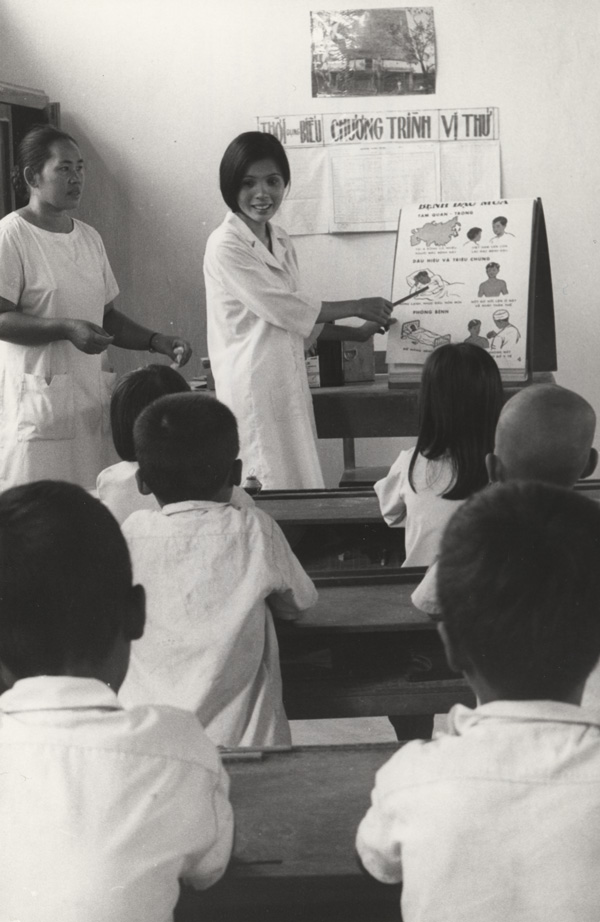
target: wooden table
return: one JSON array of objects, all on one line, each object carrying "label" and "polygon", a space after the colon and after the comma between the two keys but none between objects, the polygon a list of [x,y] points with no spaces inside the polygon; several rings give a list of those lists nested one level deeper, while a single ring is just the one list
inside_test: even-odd
[{"label": "wooden table", "polygon": [[344,471],[341,483],[371,484],[386,475],[388,467],[356,468],[355,438],[367,438],[417,436],[418,431],[418,386],[399,388],[388,388],[387,375],[376,375],[376,381],[333,387],[311,389],[318,437],[322,439],[342,438],[343,449]]},{"label": "wooden table", "polygon": [[250,753],[247,761],[236,754],[231,762],[223,757],[231,780],[231,798],[236,819],[235,855],[223,880],[206,892],[198,892],[184,887],[175,915],[176,922],[393,922],[400,922],[400,887],[383,885],[364,874],[355,859],[354,844],[357,826],[368,808],[376,771],[401,745],[385,743],[365,745],[298,747],[287,750]]}]

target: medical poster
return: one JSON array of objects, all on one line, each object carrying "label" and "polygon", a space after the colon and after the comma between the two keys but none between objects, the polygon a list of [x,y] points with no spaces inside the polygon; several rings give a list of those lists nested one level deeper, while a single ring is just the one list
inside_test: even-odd
[{"label": "medical poster", "polygon": [[489,351],[506,377],[525,378],[532,228],[534,204],[533,199],[517,200],[496,199],[481,202],[459,201],[408,206],[400,214],[393,278],[392,302],[406,299],[394,308],[395,323],[388,332],[387,359],[389,366],[422,365],[433,350],[445,343],[468,342]]},{"label": "medical poster", "polygon": [[500,192],[499,110],[492,108],[462,109],[391,110],[382,112],[257,117],[257,129],[275,135],[285,148],[290,162],[292,180],[280,211],[280,223],[292,235],[356,232],[396,231],[399,209],[413,202],[497,198]]}]

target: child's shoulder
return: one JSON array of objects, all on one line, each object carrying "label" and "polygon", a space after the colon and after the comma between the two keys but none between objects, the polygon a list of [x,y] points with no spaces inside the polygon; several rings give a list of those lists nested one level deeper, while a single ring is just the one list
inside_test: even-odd
[{"label": "child's shoulder", "polygon": [[387,477],[396,477],[407,472],[415,449],[411,447],[411,449],[401,451],[391,466],[387,475],[383,480],[387,479]]},{"label": "child's shoulder", "polygon": [[126,739],[134,752],[150,756],[167,758],[185,762],[196,763],[209,771],[218,772],[220,763],[218,753],[214,744],[209,738],[194,713],[179,708],[159,705],[143,705],[125,709],[119,712],[127,726]]},{"label": "child's shoulder", "polygon": [[103,483],[108,483],[128,481],[133,478],[134,479],[138,467],[137,462],[124,461],[122,460],[103,469],[97,476],[97,485]]},{"label": "child's shoulder", "polygon": [[413,740],[401,747],[377,772],[377,786],[383,797],[387,793],[391,794],[401,789],[434,783],[454,774],[458,768],[464,764],[464,747],[462,739],[455,735],[440,733],[432,740]]},{"label": "child's shoulder", "polygon": [[156,510],[150,509],[137,509],[128,516],[124,521],[121,526],[123,533],[126,537],[147,533],[150,531],[155,533],[158,527],[163,523],[164,517],[160,509]]},{"label": "child's shoulder", "polygon": [[267,537],[271,537],[276,527],[276,523],[272,516],[261,509],[255,504],[241,507],[233,505],[233,510],[240,524],[240,527],[249,532],[254,531],[260,531]]}]

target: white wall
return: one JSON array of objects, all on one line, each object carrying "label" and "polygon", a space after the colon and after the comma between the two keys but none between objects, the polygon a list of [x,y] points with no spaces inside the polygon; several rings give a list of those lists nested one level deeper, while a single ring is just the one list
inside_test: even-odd
[{"label": "white wall", "polygon": [[[218,162],[228,141],[239,132],[254,127],[254,115],[397,107],[398,99],[311,99],[309,9],[341,8],[335,0],[89,0],[3,0],[0,9],[0,80],[40,88],[62,104],[63,126],[79,140],[88,161],[88,181],[81,216],[101,231],[122,291],[121,307],[154,328],[177,329],[193,341],[196,356],[189,373],[201,372],[197,358],[206,352],[202,256],[207,235],[221,220],[225,210],[217,185]],[[558,381],[586,395],[600,416],[598,285],[595,275],[600,239],[596,216],[600,183],[599,124],[595,108],[600,85],[598,0],[428,0],[435,9],[438,45],[438,80],[436,96],[402,99],[402,106],[431,107],[499,106],[504,196],[541,196],[545,209],[553,273],[559,356]],[[394,237],[390,234],[303,237],[296,242],[309,285],[327,299],[390,292]],[[359,463],[385,463],[394,459],[397,441],[359,442]],[[335,481],[341,464],[340,447],[325,444],[324,459],[329,482]],[[141,357],[114,353],[117,370],[137,365]],[[357,8],[400,4],[362,0]]]}]

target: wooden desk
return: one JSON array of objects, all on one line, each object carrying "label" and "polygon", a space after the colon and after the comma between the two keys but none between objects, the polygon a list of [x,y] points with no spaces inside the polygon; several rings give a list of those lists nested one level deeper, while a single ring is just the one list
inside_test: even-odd
[{"label": "wooden desk", "polygon": [[[387,473],[387,468],[356,468],[354,438],[401,437],[416,436],[418,432],[418,405],[419,385],[389,388],[386,375],[376,375],[375,381],[337,387],[311,389],[316,421],[318,437],[324,439],[339,438],[343,439],[344,463],[344,473],[343,482],[371,484]],[[532,383],[554,383],[554,377],[551,372],[539,372],[532,375]],[[504,384],[504,391],[506,400],[523,388],[524,384]]]},{"label": "wooden desk", "polygon": [[314,578],[319,591],[319,599],[314,607],[305,612],[301,620],[290,623],[290,630],[300,632],[308,631],[332,633],[336,634],[435,630],[435,625],[428,615],[416,608],[411,601],[412,593],[427,571],[425,567],[412,567],[394,571],[367,571],[355,573],[329,573]]},{"label": "wooden desk", "polygon": [[[412,717],[447,712],[455,703],[474,704],[474,696],[465,680],[449,676],[433,621],[413,606],[409,596],[425,574],[425,568],[395,568],[381,565],[378,558],[365,570],[354,569],[354,559],[334,570],[324,570],[318,555],[301,559],[319,589],[319,602],[297,622],[277,622],[282,667],[284,703],[289,719],[311,719],[362,716]],[[271,513],[282,526],[300,530],[302,537],[296,550],[318,547],[318,530],[329,525],[340,535],[350,534],[349,544],[356,543],[357,529],[363,529],[358,540],[375,543],[385,540],[402,541],[402,529],[389,529],[383,523],[373,489],[356,490],[270,491],[256,497],[259,507]],[[431,656],[435,669],[417,682],[411,661],[412,650]],[[391,560],[405,557],[393,551]]]},{"label": "wooden desk", "polygon": [[372,487],[366,488],[276,491],[264,491],[255,497],[257,505],[276,519],[303,565],[312,577],[328,566],[347,567],[365,566],[370,560],[373,566],[379,568],[382,560],[398,565],[405,559],[404,542],[404,529],[390,529],[382,519],[377,498]]},{"label": "wooden desk", "polygon": [[[412,605],[410,597],[426,568],[407,568],[399,572],[332,574],[314,579],[319,590],[319,602],[296,622],[281,624],[278,628],[282,653],[283,698],[288,719],[314,719],[362,716],[409,716],[445,713],[456,703],[474,706],[475,698],[467,682],[447,670],[441,644],[431,619]],[[294,651],[302,652],[307,637],[329,652],[330,662],[305,665],[294,658]],[[413,648],[431,658],[433,670],[420,676],[412,670],[411,653]]]},{"label": "wooden desk", "polygon": [[357,826],[368,808],[376,771],[402,744],[298,747],[285,751],[267,751],[248,761],[224,759],[231,781],[231,798],[236,819],[234,858],[223,880],[205,893],[183,888],[174,919],[179,922],[350,922],[400,922],[399,886],[384,886],[362,873],[355,858],[354,845]]},{"label": "wooden desk", "polygon": [[261,492],[255,498],[257,505],[264,511],[268,513],[280,524],[284,523],[297,525],[360,524],[381,524],[383,520],[376,494],[371,487],[358,490],[337,490],[333,489],[284,491],[278,490]]}]

